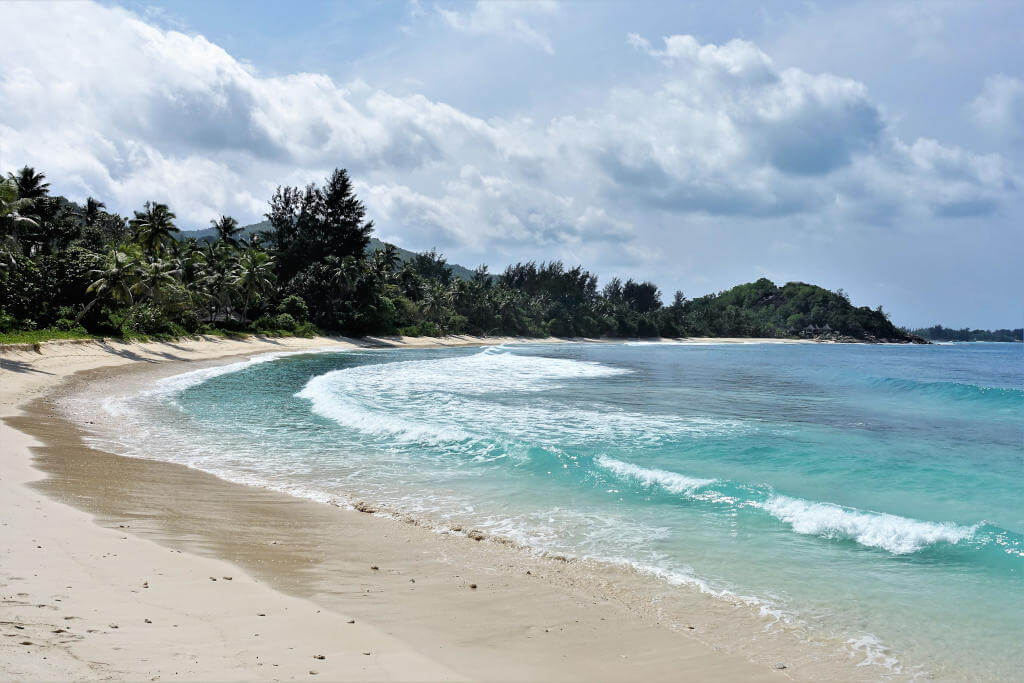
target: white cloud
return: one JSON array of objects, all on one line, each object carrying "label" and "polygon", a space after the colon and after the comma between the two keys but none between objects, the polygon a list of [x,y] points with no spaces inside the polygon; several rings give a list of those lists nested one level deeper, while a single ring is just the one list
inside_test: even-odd
[{"label": "white cloud", "polygon": [[554,47],[549,37],[541,31],[535,28],[527,21],[526,17],[554,13],[557,9],[557,3],[539,0],[528,2],[491,2],[480,0],[469,10],[462,12],[435,6],[435,10],[450,28],[472,35],[493,36],[526,44],[550,54],[554,54]]},{"label": "white cloud", "polygon": [[980,94],[972,101],[970,108],[976,124],[992,136],[1009,142],[1018,143],[1024,141],[1024,83],[1021,79],[1001,74],[997,74],[988,77]]},{"label": "white cloud", "polygon": [[[783,219],[826,231],[859,222],[901,224],[906,216],[928,219],[992,213],[1015,187],[1013,172],[999,155],[978,155],[931,140],[900,141],[862,83],[833,75],[780,68],[753,43],[702,44],[690,36],[669,36],[658,49],[637,35],[628,41],[652,58],[640,85],[612,88],[597,105],[548,119],[484,119],[419,94],[397,96],[357,80],[343,84],[315,72],[267,77],[201,36],[161,30],[125,10],[88,3],[63,4],[59,13],[42,4],[18,3],[6,8],[7,25],[0,32],[0,162],[5,170],[27,162],[47,172],[58,189],[80,199],[92,194],[124,213],[150,199],[169,202],[185,225],[203,225],[221,211],[256,220],[276,184],[299,184],[323,177],[334,166],[350,168],[381,234],[413,248],[455,246],[483,255],[584,260],[598,253],[611,266],[666,258],[666,250],[648,246],[681,239],[685,226],[717,220],[715,230],[729,230],[736,221],[775,223]],[[457,17],[460,26],[491,26],[474,13],[498,11],[485,4]]]}]

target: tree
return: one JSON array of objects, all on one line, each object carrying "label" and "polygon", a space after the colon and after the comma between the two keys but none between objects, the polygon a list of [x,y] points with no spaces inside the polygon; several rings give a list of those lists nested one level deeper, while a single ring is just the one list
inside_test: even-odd
[{"label": "tree", "polygon": [[21,250],[17,237],[21,229],[37,227],[36,221],[21,214],[31,208],[33,200],[20,197],[17,184],[12,173],[10,178],[0,181],[0,266],[12,264],[14,258]]},{"label": "tree", "polygon": [[152,257],[158,257],[164,252],[168,244],[174,240],[174,235],[180,231],[174,224],[175,214],[171,212],[166,204],[147,201],[143,212],[135,211],[135,217],[129,222],[134,231],[134,238],[143,248],[146,254]]},{"label": "tree", "polygon": [[92,197],[88,197],[85,205],[81,211],[80,215],[85,226],[90,228],[95,226],[106,206],[103,202],[99,201]]},{"label": "tree", "polygon": [[257,298],[267,294],[272,291],[275,280],[274,265],[273,261],[267,253],[261,250],[253,248],[247,248],[240,256],[238,262],[238,272],[233,283],[242,296],[243,300],[243,316],[248,320],[248,314],[254,302]]},{"label": "tree", "polygon": [[109,254],[103,267],[98,269],[93,269],[89,273],[94,279],[85,291],[89,294],[94,294],[95,297],[78,316],[79,321],[96,303],[106,300],[119,304],[129,306],[134,303],[134,293],[140,281],[140,268],[138,260],[124,251],[114,249]]},{"label": "tree", "polygon": [[285,284],[313,261],[334,257],[340,259],[351,257],[361,262],[366,258],[365,253],[373,226],[372,221],[365,221],[366,207],[356,198],[347,171],[337,168],[322,187],[312,183],[302,190],[294,187],[278,187],[270,203],[270,209],[266,215],[271,224],[270,239],[276,258],[278,281]]},{"label": "tree", "polygon": [[234,248],[239,247],[238,236],[242,230],[235,218],[228,216],[222,215],[217,219],[211,220],[211,224],[216,231],[219,239]]},{"label": "tree", "polygon": [[13,181],[17,187],[19,197],[23,199],[34,200],[47,196],[49,192],[49,183],[44,182],[46,176],[42,173],[37,173],[35,169],[26,165],[16,173],[8,173],[9,179]]}]

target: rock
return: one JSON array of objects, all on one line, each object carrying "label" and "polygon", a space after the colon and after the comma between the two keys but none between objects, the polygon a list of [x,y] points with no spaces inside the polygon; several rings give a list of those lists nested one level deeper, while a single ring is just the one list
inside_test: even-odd
[{"label": "rock", "polygon": [[469,588],[474,590],[477,589],[477,584],[473,583],[471,583],[470,585],[469,583]]},{"label": "rock", "polygon": [[258,613],[257,616],[261,617],[265,617],[267,615],[264,613]]},{"label": "rock", "polygon": [[370,504],[363,501],[359,501],[353,506],[355,510],[368,514],[372,514],[377,512],[377,508]]},{"label": "rock", "polygon": [[222,578],[229,581],[233,580],[233,577],[229,576],[223,576]]},{"label": "rock", "polygon": [[485,538],[485,534],[479,530],[473,529],[467,533],[468,538],[476,541],[480,541]]},{"label": "rock", "polygon": [[309,670],[309,674],[312,675],[317,675],[318,673],[317,671],[313,670]]},{"label": "rock", "polygon": [[145,618],[147,619],[144,619],[144,623],[148,624],[152,624],[152,622],[149,618]]},{"label": "rock", "polygon": [[110,626],[109,627],[113,629],[117,629],[120,627],[116,624],[112,623],[108,625]]},{"label": "rock", "polygon": [[326,659],[325,655],[321,654],[318,654],[313,656],[313,658],[319,660],[324,660]]},{"label": "rock", "polygon": [[371,565],[370,568],[370,569],[374,571],[378,571],[379,570],[379,566],[375,565]]},{"label": "rock", "polygon": [[787,668],[786,664],[780,662],[775,664],[775,668],[781,670],[785,669]]},{"label": "rock", "polygon": [[346,623],[350,624],[354,624],[355,623],[355,619],[350,619],[346,621],[348,622]]},{"label": "rock", "polygon": [[362,654],[368,656],[372,654],[372,652],[370,651],[363,651]]}]

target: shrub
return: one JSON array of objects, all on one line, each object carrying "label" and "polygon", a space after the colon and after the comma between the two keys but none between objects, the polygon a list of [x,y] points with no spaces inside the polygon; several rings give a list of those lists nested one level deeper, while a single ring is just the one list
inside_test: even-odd
[{"label": "shrub", "polygon": [[398,329],[398,334],[402,336],[415,337],[421,336],[420,329],[415,325],[411,325],[409,326],[402,327]]},{"label": "shrub", "polygon": [[6,333],[15,329],[17,321],[13,316],[9,315],[4,312],[0,311],[0,333]]},{"label": "shrub", "polygon": [[280,313],[272,318],[274,328],[278,330],[294,331],[297,325],[296,319],[290,313]]},{"label": "shrub", "polygon": [[421,336],[438,337],[442,336],[442,332],[438,325],[431,321],[427,321],[420,324],[419,331]]},{"label": "shrub", "polygon": [[308,338],[316,336],[320,333],[317,327],[313,324],[307,321],[296,324],[294,331],[295,336],[306,337]]},{"label": "shrub", "polygon": [[52,327],[57,330],[66,331],[77,331],[77,329],[82,329],[74,321],[65,317],[61,317],[60,319],[56,320]]},{"label": "shrub", "polygon": [[309,314],[307,303],[302,297],[295,295],[289,295],[282,300],[277,308],[277,313],[290,315],[296,321],[307,321]]}]

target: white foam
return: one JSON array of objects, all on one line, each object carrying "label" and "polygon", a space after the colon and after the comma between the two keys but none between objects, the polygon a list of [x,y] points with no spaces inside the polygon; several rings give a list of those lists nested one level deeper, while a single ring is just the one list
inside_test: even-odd
[{"label": "white foam", "polygon": [[826,537],[851,539],[864,546],[880,548],[897,555],[912,553],[932,544],[943,542],[954,543],[971,538],[976,530],[978,525],[969,527],[948,523],[926,522],[886,513],[868,512],[828,503],[812,502],[780,495],[776,495],[756,505],[781,521],[790,524],[796,533]]},{"label": "white foam", "polygon": [[705,479],[690,477],[665,470],[644,468],[633,464],[624,462],[602,455],[595,459],[596,464],[621,478],[634,481],[646,487],[657,485],[672,493],[689,493],[715,482],[715,479]]}]

